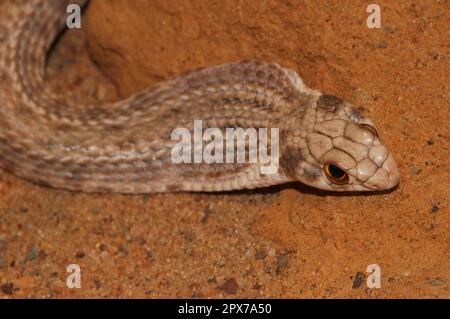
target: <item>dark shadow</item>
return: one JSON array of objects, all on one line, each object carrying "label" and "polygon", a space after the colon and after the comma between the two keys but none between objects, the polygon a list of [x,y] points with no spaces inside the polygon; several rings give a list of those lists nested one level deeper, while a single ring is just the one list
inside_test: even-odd
[{"label": "dark shadow", "polygon": [[286,189],[296,189],[299,193],[315,195],[324,197],[325,196],[345,197],[352,196],[376,196],[388,194],[398,189],[399,185],[398,185],[393,188],[388,190],[378,191],[369,191],[365,192],[351,191],[340,192],[334,191],[327,191],[314,188],[306,185],[299,182],[292,182],[288,183],[262,188],[254,189],[235,190],[233,191],[213,192],[196,192],[197,194],[201,194],[214,196],[219,195],[229,195],[233,196],[246,195],[267,195],[274,194]]},{"label": "dark shadow", "polygon": [[[62,30],[58,33],[50,46],[47,51],[44,63],[44,70],[47,70],[48,65],[48,61],[49,61],[52,54],[56,51],[55,48],[57,47],[61,40],[63,36],[67,31],[67,26],[66,28],[62,28]],[[83,19],[85,18],[85,11],[88,6],[89,6],[90,2],[91,1],[88,1],[81,6]]]}]

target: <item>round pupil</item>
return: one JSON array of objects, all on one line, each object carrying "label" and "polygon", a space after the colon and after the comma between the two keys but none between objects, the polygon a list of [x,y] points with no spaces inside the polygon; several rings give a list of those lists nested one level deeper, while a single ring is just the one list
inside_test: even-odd
[{"label": "round pupil", "polygon": [[345,172],[341,169],[338,167],[334,165],[330,165],[329,167],[329,171],[331,175],[335,178],[339,179],[345,176]]}]

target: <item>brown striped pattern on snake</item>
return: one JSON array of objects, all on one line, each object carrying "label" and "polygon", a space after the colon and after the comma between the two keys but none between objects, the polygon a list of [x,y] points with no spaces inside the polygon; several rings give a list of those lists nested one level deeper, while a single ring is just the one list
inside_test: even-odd
[{"label": "brown striped pattern on snake", "polygon": [[[274,64],[254,61],[213,66],[181,75],[120,101],[103,105],[79,105],[54,94],[45,82],[45,58],[51,44],[65,26],[67,4],[76,2],[83,5],[85,1],[49,0],[17,1],[18,9],[0,25],[0,166],[22,178],[51,187],[88,192],[144,193],[178,191],[219,191],[262,187],[292,181],[298,181],[320,189],[340,191],[361,191],[389,189],[398,184],[399,173],[392,156],[380,139],[372,122],[355,109],[352,105],[337,98],[308,88],[295,71]],[[223,164],[172,164],[171,159],[171,132],[178,127],[192,128],[194,120],[202,120],[204,129],[208,127],[227,128],[280,128],[280,168],[276,174],[266,175],[260,173],[261,163]],[[330,167],[338,168],[346,177],[345,182],[334,180],[330,173]]]}]

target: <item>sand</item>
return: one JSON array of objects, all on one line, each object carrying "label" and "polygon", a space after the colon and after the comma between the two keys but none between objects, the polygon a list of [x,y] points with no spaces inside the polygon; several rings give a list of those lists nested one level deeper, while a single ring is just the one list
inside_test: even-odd
[{"label": "sand", "polygon": [[[401,185],[391,192],[359,195],[321,192],[296,183],[266,189],[218,194],[163,194],[139,196],[84,194],[40,187],[0,170],[0,297],[29,298],[129,297],[134,298],[189,297],[398,298],[448,298],[450,277],[449,140],[449,50],[450,9],[445,1],[379,1],[382,11],[381,29],[367,29],[366,2],[310,1],[227,1],[226,5],[205,0],[180,1],[175,8],[161,2],[115,0],[106,2],[94,0],[80,30],[71,30],[62,37],[50,57],[47,77],[57,92],[83,102],[113,101],[181,72],[221,62],[253,58],[276,62],[296,70],[310,87],[334,94],[363,107],[379,129],[384,141],[392,151],[401,171]],[[66,285],[68,264],[78,264],[81,270],[81,289],[69,289]],[[366,286],[367,268],[372,263],[381,267],[381,289],[371,289]],[[9,1],[0,0],[0,17],[10,9]]]}]

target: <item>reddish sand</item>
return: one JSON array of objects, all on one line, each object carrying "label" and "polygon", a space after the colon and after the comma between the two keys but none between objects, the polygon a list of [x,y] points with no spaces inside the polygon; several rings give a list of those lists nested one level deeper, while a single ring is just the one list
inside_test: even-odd
[{"label": "reddish sand", "polygon": [[[296,70],[310,87],[335,94],[365,108],[368,116],[375,121],[386,144],[392,149],[401,171],[401,184],[396,190],[383,194],[346,195],[322,192],[297,184],[260,190],[217,194],[166,194],[138,196],[81,194],[39,187],[0,170],[0,297],[143,297],[240,297],[387,298],[410,297],[424,298],[449,297],[450,266],[449,151],[449,31],[450,11],[445,1],[377,1],[382,10],[382,28],[369,30],[366,26],[366,1],[241,1],[213,2],[206,0],[178,1],[176,9],[162,1],[93,1],[81,30],[73,30],[65,34],[51,56],[48,73],[50,81],[57,91],[80,101],[93,102],[118,99],[180,72],[221,62],[253,58],[276,62]],[[82,268],[81,289],[67,289],[66,284],[66,266],[77,263]],[[380,264],[382,289],[368,289],[365,280],[368,264]],[[0,0],[0,21],[11,5],[9,1]]]}]

